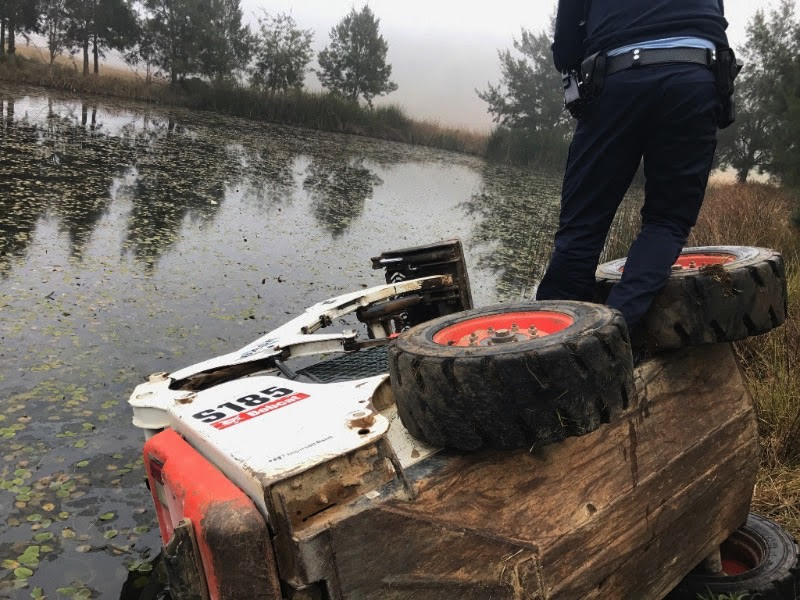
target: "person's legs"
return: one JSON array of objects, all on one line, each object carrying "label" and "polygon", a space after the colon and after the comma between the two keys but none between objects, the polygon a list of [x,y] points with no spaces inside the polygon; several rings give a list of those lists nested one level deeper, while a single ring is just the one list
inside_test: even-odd
[{"label": "person's legs", "polygon": [[670,65],[656,68],[661,70],[660,101],[651,121],[644,153],[644,166],[646,179],[645,202],[642,211],[642,229],[630,249],[621,281],[612,290],[607,301],[608,305],[621,311],[630,329],[635,326],[648,310],[653,299],[669,277],[671,266],[679,255],[696,220],[703,199],[716,145],[716,114],[718,103],[712,72],[700,66]]},{"label": "person's legs", "polygon": [[536,299],[593,300],[596,266],[615,213],[638,167],[644,148],[641,126],[650,92],[633,72],[620,72],[608,78],[605,88],[599,97],[592,102],[587,114],[579,121],[571,144],[563,183],[561,212],[552,255],[548,268],[537,290]]}]

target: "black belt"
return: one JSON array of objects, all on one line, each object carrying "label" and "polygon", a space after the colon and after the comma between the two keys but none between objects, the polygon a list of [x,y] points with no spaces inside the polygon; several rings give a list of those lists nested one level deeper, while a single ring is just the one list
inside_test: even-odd
[{"label": "black belt", "polygon": [[716,58],[716,51],[700,48],[678,47],[677,48],[651,49],[636,49],[617,56],[607,56],[606,61],[606,75],[610,75],[616,72],[639,66],[643,66],[673,63],[692,63],[707,66],[714,65]]}]

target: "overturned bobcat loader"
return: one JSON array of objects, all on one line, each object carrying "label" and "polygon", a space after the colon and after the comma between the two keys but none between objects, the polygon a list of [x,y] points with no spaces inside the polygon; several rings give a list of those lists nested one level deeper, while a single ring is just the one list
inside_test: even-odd
[{"label": "overturned bobcat loader", "polygon": [[[624,599],[695,598],[698,592],[740,590],[788,600],[796,596],[797,549],[792,539],[771,523],[748,513],[758,462],[756,419],[729,342],[779,326],[785,318],[785,283],[781,255],[760,248],[686,248],[638,343],[651,355],[634,369],[628,332],[619,314],[601,305],[575,302],[532,302],[473,309],[460,242],[388,252],[372,260],[374,268],[385,268],[387,284],[326,300],[240,350],[172,373],[154,374],[130,396],[135,425],[145,431],[144,461],[164,544],[163,554],[172,598],[333,600],[350,599]],[[622,262],[601,265],[598,276],[600,294],[625,266]],[[367,331],[333,332],[337,318]]]}]

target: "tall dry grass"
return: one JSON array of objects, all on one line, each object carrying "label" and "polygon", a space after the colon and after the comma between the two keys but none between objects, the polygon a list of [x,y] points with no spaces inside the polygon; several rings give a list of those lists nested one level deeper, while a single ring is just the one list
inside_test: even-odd
[{"label": "tall dry grass", "polygon": [[736,351],[746,382],[756,404],[762,452],[762,466],[754,499],[754,509],[781,522],[796,535],[800,537],[800,317],[800,231],[791,218],[798,205],[798,198],[787,191],[770,185],[752,183],[747,185],[728,184],[709,187],[704,205],[690,240],[690,245],[747,245],[773,248],[782,252],[785,261],[789,298],[789,316],[784,325],[773,331],[735,344]]}]

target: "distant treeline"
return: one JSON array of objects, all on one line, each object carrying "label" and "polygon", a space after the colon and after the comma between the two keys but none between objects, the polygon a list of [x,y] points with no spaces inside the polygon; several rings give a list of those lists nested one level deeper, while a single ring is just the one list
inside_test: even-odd
[{"label": "distant treeline", "polygon": [[[780,0],[771,11],[758,10],[748,25],[746,43],[736,50],[745,66],[736,82],[737,122],[719,133],[717,157],[720,166],[735,168],[739,182],[744,182],[752,171],[769,174],[788,187],[800,188],[800,43],[800,23],[795,13],[794,0]],[[552,30],[533,33],[523,29],[520,38],[513,41],[514,51],[507,50],[499,52],[502,74],[501,83],[478,93],[485,100],[498,126],[490,137],[486,151],[489,158],[534,164],[564,164],[573,124],[564,110],[560,77],[553,67],[550,49]]]},{"label": "distant treeline", "polygon": [[[99,60],[109,48],[121,52],[129,63],[143,66],[148,80],[155,74],[167,77],[174,84],[193,76],[216,82],[247,81],[254,87],[273,93],[302,88],[308,66],[314,54],[311,49],[313,31],[299,28],[290,15],[264,13],[255,32],[243,24],[240,0],[4,0],[0,5],[0,55],[15,53],[18,36],[39,33],[46,39],[51,65],[61,53],[83,53],[83,75],[90,74],[90,54],[95,75],[99,72]],[[362,99],[370,106],[374,97],[389,93],[398,88],[391,80],[391,65],[386,64],[387,43],[379,32],[379,20],[366,5],[359,12],[352,8],[330,32],[330,43],[318,55],[318,75],[323,87],[353,101]]]},{"label": "distant treeline", "polygon": [[[317,54],[317,75],[326,92],[318,93],[304,89],[305,78],[314,54],[311,48],[314,32],[300,28],[289,14],[262,14],[255,32],[242,23],[240,0],[8,0],[0,2],[0,79],[40,85],[81,93],[93,93],[222,112],[228,114],[327,130],[365,135],[483,155],[487,136],[410,119],[397,105],[373,108],[372,99],[398,89],[386,60],[388,44],[379,32],[379,21],[367,5],[359,11],[352,9],[330,32],[330,44]],[[144,78],[99,77],[100,59],[109,48],[120,52],[128,63],[139,68]],[[15,56],[17,38],[33,33],[44,35],[49,53],[49,65]],[[63,53],[83,54],[83,76],[55,62]]]}]

